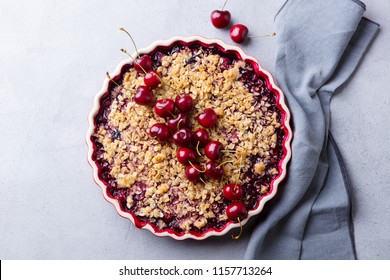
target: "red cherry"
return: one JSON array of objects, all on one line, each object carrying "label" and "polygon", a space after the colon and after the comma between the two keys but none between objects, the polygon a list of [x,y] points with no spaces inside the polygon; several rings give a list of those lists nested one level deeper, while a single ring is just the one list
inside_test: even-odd
[{"label": "red cherry", "polygon": [[157,72],[153,70],[149,70],[145,75],[144,77],[144,81],[145,85],[151,89],[155,89],[156,88],[161,84],[161,80],[160,76]]},{"label": "red cherry", "polygon": [[220,179],[224,174],[224,170],[222,166],[218,163],[214,161],[210,161],[206,163],[206,165],[205,172],[206,176],[212,179]]},{"label": "red cherry", "polygon": [[233,41],[237,43],[240,43],[244,41],[248,33],[248,29],[245,25],[241,24],[235,24],[237,25],[233,25],[230,30],[230,36]]},{"label": "red cherry", "polygon": [[153,65],[153,63],[151,57],[148,55],[144,55],[139,58],[137,58],[135,63],[134,64],[134,69],[138,72],[143,74],[145,70],[147,72],[152,69]]},{"label": "red cherry", "polygon": [[185,174],[188,180],[192,182],[196,182],[199,178],[201,174],[200,169],[201,171],[201,167],[199,165],[195,164],[191,165],[189,165],[186,167]]},{"label": "red cherry", "polygon": [[204,147],[205,154],[208,158],[212,160],[216,160],[221,156],[223,147],[222,143],[218,141],[211,141]]},{"label": "red cherry", "polygon": [[155,104],[154,105],[154,110],[157,115],[163,118],[165,118],[172,117],[175,111],[175,102],[171,99],[160,99],[162,100],[157,100]]},{"label": "red cherry", "polygon": [[227,217],[232,221],[237,222],[244,220],[247,217],[248,213],[248,212],[245,206],[242,202],[238,201],[230,203],[227,207],[226,210]]},{"label": "red cherry", "polygon": [[176,96],[175,103],[181,112],[189,112],[193,109],[193,105],[194,106],[192,97],[189,95],[185,94],[181,96]]},{"label": "red cherry", "polygon": [[171,223],[175,218],[175,216],[169,213],[164,213],[164,217],[163,215],[162,219],[167,225]]},{"label": "red cherry", "polygon": [[187,146],[191,143],[192,137],[192,131],[188,128],[182,128],[173,134],[172,139],[175,144],[179,146]]},{"label": "red cherry", "polygon": [[150,105],[153,103],[154,99],[154,94],[152,90],[145,86],[139,86],[136,90],[133,100],[134,100],[134,102],[140,105]]},{"label": "red cherry", "polygon": [[229,25],[230,19],[231,19],[231,15],[229,11],[223,10],[215,10],[211,12],[210,19],[213,25],[217,28],[223,28]]},{"label": "red cherry", "polygon": [[149,132],[151,136],[151,137],[156,138],[160,141],[163,142],[169,141],[171,133],[167,125],[163,123],[156,123],[150,127]]},{"label": "red cherry", "polygon": [[184,147],[180,147],[177,151],[177,156],[178,160],[181,164],[185,165],[189,164],[189,162],[193,163],[197,162],[197,156],[196,151],[195,151],[192,149]]},{"label": "red cherry", "polygon": [[206,146],[209,141],[209,135],[207,131],[204,129],[203,128],[196,130],[193,134],[193,144],[196,148],[197,144],[199,147],[203,147]]},{"label": "red cherry", "polygon": [[224,186],[223,190],[223,194],[226,199],[231,200],[240,200],[243,194],[243,189],[241,185],[235,184],[228,184]]},{"label": "red cherry", "polygon": [[177,130],[182,128],[189,127],[190,124],[190,120],[187,115],[183,113],[180,113],[175,116],[171,118],[167,121],[168,127],[173,131],[177,131]]},{"label": "red cherry", "polygon": [[197,117],[198,122],[204,127],[206,128],[210,128],[214,126],[216,124],[217,120],[217,116],[214,110],[209,108],[206,108],[203,113],[199,114]]}]

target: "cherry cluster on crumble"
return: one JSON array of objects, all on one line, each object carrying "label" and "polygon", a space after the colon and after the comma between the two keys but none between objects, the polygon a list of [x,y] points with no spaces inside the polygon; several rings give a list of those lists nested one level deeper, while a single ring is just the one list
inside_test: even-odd
[{"label": "cherry cluster on crumble", "polygon": [[[160,229],[171,229],[178,233],[187,232],[204,232],[211,228],[222,229],[228,221],[224,217],[232,222],[239,223],[248,216],[248,211],[256,207],[260,198],[268,192],[271,182],[278,174],[278,164],[283,155],[282,143],[284,136],[280,112],[274,95],[268,88],[263,78],[257,75],[250,64],[242,62],[232,54],[227,54],[215,47],[206,47],[196,44],[185,46],[178,44],[168,49],[156,50],[149,55],[141,55],[130,65],[123,69],[120,77],[112,78],[108,75],[112,83],[108,94],[101,99],[101,109],[95,120],[97,128],[92,139],[96,147],[94,157],[100,169],[99,177],[107,184],[110,195],[120,201],[125,211],[134,212],[141,221],[150,222]],[[246,92],[249,97],[245,97],[246,111],[250,100],[251,119],[257,118],[255,125],[246,121],[247,128],[243,129],[253,138],[257,135],[264,137],[264,147],[256,152],[250,153],[244,149],[250,149],[251,145],[239,145],[240,139],[238,129],[218,125],[219,119],[230,113],[219,109],[217,97],[211,96],[216,105],[212,108],[203,105],[203,99],[191,93],[166,82],[165,78],[170,75],[169,64],[163,59],[175,57],[182,53],[189,57],[182,66],[191,69],[195,64],[207,74],[209,70],[201,67],[201,60],[212,58],[219,69],[218,79],[230,79],[230,71],[236,70],[237,82],[243,85],[241,90]],[[189,189],[197,192],[196,198],[187,192],[185,197],[180,192],[180,188],[183,184],[172,186],[162,183],[152,190],[145,182],[140,182],[136,174],[122,174],[122,170],[134,170],[134,163],[142,167],[139,173],[145,172],[143,163],[151,161],[157,166],[161,164],[160,153],[170,165],[174,165],[174,159],[182,165],[182,172],[188,181]],[[134,124],[124,126],[118,125],[118,119],[122,120],[130,104],[131,109],[147,119],[155,115],[160,118],[147,127],[142,121],[137,132],[143,140],[149,138],[149,148],[140,143],[141,148],[131,146],[131,140],[120,141],[128,131],[135,128]],[[167,212],[152,200],[163,202],[176,210]],[[152,148],[160,154],[149,160],[147,150]],[[207,211],[212,214],[196,219],[196,214],[191,214],[188,208],[202,216]],[[231,114],[245,114],[244,110],[238,108],[233,110]],[[130,82],[130,78],[138,81],[129,88],[125,84]],[[193,219],[190,225],[185,224],[182,219]],[[222,138],[216,139],[209,136],[214,135],[222,134]],[[161,94],[164,90],[170,91],[168,97]],[[135,155],[141,151],[143,162]],[[178,204],[188,203],[186,210]],[[168,152],[164,154],[160,152],[165,146]],[[225,171],[224,165],[229,165],[229,173]],[[141,207],[146,199],[148,207]],[[177,211],[184,213],[181,217],[177,216]],[[111,151],[111,146],[115,146],[115,152]],[[149,173],[149,178],[157,173]],[[153,140],[157,140],[159,145],[154,144]],[[214,202],[210,205],[203,201]],[[227,142],[222,141],[226,135]],[[236,166],[240,162],[244,166]],[[256,110],[262,113],[256,115]],[[229,157],[234,154],[234,158]]]},{"label": "cherry cluster on crumble", "polygon": [[[193,132],[189,129],[190,123],[189,118],[187,114],[193,109],[193,100],[190,95],[186,94],[176,96],[175,100],[171,99],[162,99],[155,101],[155,97],[152,90],[156,88],[161,84],[162,80],[160,76],[156,71],[152,70],[152,58],[148,55],[144,55],[135,62],[134,67],[138,73],[145,73],[144,80],[145,85],[137,87],[133,100],[139,105],[148,106],[153,106],[156,114],[160,117],[166,120],[166,123],[157,123],[151,126],[149,130],[150,136],[162,142],[166,142],[171,140],[178,146],[177,153],[177,160],[185,166],[185,174],[188,180],[192,182],[203,181],[200,174],[204,173],[209,179],[220,179],[224,174],[223,164],[216,161],[222,156],[223,148],[223,144],[218,141],[209,141],[209,133],[203,128],[210,128],[214,127],[217,121],[217,115],[213,109],[207,107],[202,113],[197,116],[198,123],[203,127]],[[234,222],[239,222],[247,217],[248,212],[244,204],[239,201],[243,192],[242,186],[235,184],[228,184],[224,186],[223,193],[226,199],[234,201],[226,207],[226,213],[229,219]],[[202,156],[198,149],[204,146],[204,153],[209,160],[203,169],[198,163],[197,155]]]}]

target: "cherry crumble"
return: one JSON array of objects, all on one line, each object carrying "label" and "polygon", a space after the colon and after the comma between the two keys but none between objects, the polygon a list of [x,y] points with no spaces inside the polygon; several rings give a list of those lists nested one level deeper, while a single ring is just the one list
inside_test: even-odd
[{"label": "cherry crumble", "polygon": [[[108,195],[120,202],[123,211],[134,214],[141,223],[149,223],[159,230],[171,230],[178,234],[189,233],[202,233],[210,229],[221,230],[229,223],[230,205],[242,204],[246,212],[256,208],[261,198],[269,193],[273,181],[281,172],[279,164],[284,156],[283,141],[286,135],[283,125],[281,109],[278,105],[277,96],[268,88],[266,79],[255,72],[252,64],[239,59],[234,53],[228,54],[215,47],[203,46],[197,43],[187,45],[177,44],[167,48],[157,48],[150,55],[152,61],[147,70],[154,69],[161,78],[161,83],[153,89],[155,100],[172,108],[170,114],[156,112],[153,106],[142,106],[134,100],[137,89],[145,85],[145,75],[136,64],[123,67],[121,75],[114,77],[106,94],[102,96],[100,110],[94,119],[96,128],[91,139],[94,145],[93,159],[99,168],[99,177],[107,186]],[[177,96],[190,96],[193,101],[192,108],[185,113],[189,120],[188,128],[193,132],[192,139],[204,139],[207,132],[207,139],[198,147],[194,144],[189,145],[200,154],[193,166],[183,166],[176,156],[178,148],[183,150],[170,137],[175,134],[171,127],[163,141],[153,136],[150,128],[162,126],[166,118],[173,120],[180,114],[184,114],[179,109],[181,105],[171,105],[167,100],[178,100]],[[204,176],[202,180],[189,180],[188,174],[201,173],[210,160],[207,156],[211,149],[206,145],[211,142],[219,142],[223,148],[218,149],[218,166],[223,169],[223,177],[215,179]],[[196,117],[208,110],[212,109],[218,115],[215,124],[210,127],[203,127]],[[239,202],[233,202],[224,196],[224,185],[235,184],[243,187],[236,191],[240,193]]]}]

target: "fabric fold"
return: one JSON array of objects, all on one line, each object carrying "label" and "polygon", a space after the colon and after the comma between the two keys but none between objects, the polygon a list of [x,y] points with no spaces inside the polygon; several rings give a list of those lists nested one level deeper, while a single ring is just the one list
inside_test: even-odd
[{"label": "fabric fold", "polygon": [[252,235],[245,255],[246,259],[352,259],[356,258],[351,232],[350,203],[342,166],[340,156],[336,156],[334,140],[327,146],[329,135],[330,103],[333,94],[352,74],[358,65],[378,29],[378,25],[362,18],[366,7],[361,1],[347,0],[308,1],[300,0],[287,0],[275,18],[278,41],[277,55],[274,74],[278,84],[284,92],[292,114],[293,139],[292,144],[292,158],[288,168],[287,178],[280,188],[277,203],[272,203],[269,214],[261,218]]}]

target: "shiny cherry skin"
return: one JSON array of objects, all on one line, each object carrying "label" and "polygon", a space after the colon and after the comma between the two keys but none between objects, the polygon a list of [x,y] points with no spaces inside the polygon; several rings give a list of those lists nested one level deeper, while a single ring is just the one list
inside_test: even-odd
[{"label": "shiny cherry skin", "polygon": [[188,128],[183,128],[181,129],[180,129],[173,134],[172,139],[175,144],[182,147],[187,147],[191,143],[192,137],[192,131]]},{"label": "shiny cherry skin", "polygon": [[162,218],[162,219],[168,226],[175,218],[175,216],[173,214],[169,213],[164,213],[163,217]]},{"label": "shiny cherry skin", "polygon": [[151,137],[158,139],[161,142],[167,142],[170,138],[171,134],[170,130],[166,124],[162,123],[157,123],[153,125],[152,125],[149,130],[149,135],[150,133]]},{"label": "shiny cherry skin", "polygon": [[154,110],[157,115],[163,118],[168,118],[174,116],[175,108],[175,102],[171,99],[167,99],[169,98],[165,99],[157,100],[154,105]]},{"label": "shiny cherry skin", "polygon": [[211,179],[220,179],[224,174],[224,170],[220,163],[214,161],[210,161],[206,163],[205,172],[206,176],[210,178]]},{"label": "shiny cherry skin", "polygon": [[233,41],[237,43],[242,43],[245,39],[248,34],[248,29],[245,25],[241,24],[236,24],[232,26],[230,30],[230,36]]},{"label": "shiny cherry skin", "polygon": [[151,57],[148,55],[144,55],[136,59],[136,61],[134,64],[134,69],[139,73],[145,73],[144,71],[148,72],[150,70],[153,68],[153,63]]},{"label": "shiny cherry skin", "polygon": [[190,119],[189,118],[186,114],[182,113],[178,113],[177,115],[173,117],[168,119],[167,123],[169,128],[173,131],[177,131],[177,130],[182,128],[189,127],[190,123]]},{"label": "shiny cherry skin", "polygon": [[197,162],[197,155],[195,150],[185,147],[179,147],[177,151],[177,158],[180,163],[184,165],[188,165],[190,162],[194,164],[195,163]]},{"label": "shiny cherry skin", "polygon": [[139,86],[136,90],[135,94],[133,98],[134,102],[140,105],[146,105],[144,106],[151,105],[152,105],[154,101],[154,94],[152,90],[145,86]]},{"label": "shiny cherry skin", "polygon": [[238,222],[243,220],[248,216],[248,212],[245,206],[242,202],[238,201],[237,201],[230,203],[226,208],[226,212],[228,219],[234,222]]},{"label": "shiny cherry skin", "polygon": [[225,10],[215,10],[211,12],[210,19],[214,27],[219,28],[223,28],[228,26],[230,22],[231,16],[230,12]]},{"label": "shiny cherry skin", "polygon": [[200,124],[204,127],[206,128],[210,128],[214,126],[216,124],[217,120],[217,116],[214,110],[210,108],[206,108],[203,112],[197,116],[197,119],[199,123]]},{"label": "shiny cherry skin", "polygon": [[212,160],[217,160],[222,154],[223,146],[221,142],[217,141],[211,141],[205,146],[204,150],[206,157],[207,157]]},{"label": "shiny cherry skin", "polygon": [[155,71],[154,70],[150,70],[145,74],[144,79],[144,83],[148,88],[153,89],[157,88],[161,83],[161,78],[159,74]]},{"label": "shiny cherry skin", "polygon": [[241,185],[235,184],[228,184],[224,186],[223,190],[223,194],[225,198],[232,201],[236,200],[240,200],[243,194],[243,189]]},{"label": "shiny cherry skin", "polygon": [[189,165],[186,167],[185,174],[188,180],[192,182],[196,182],[199,178],[201,175],[201,167],[199,165],[195,164],[191,165]]},{"label": "shiny cherry skin", "polygon": [[179,96],[178,94],[175,99],[175,103],[178,109],[182,112],[186,113],[190,112],[193,108],[194,104],[193,100],[191,96],[187,94],[186,94]]},{"label": "shiny cherry skin", "polygon": [[196,146],[202,147],[206,146],[209,141],[209,134],[206,129],[201,128],[195,131],[194,130],[193,137],[193,144],[196,148]]}]

